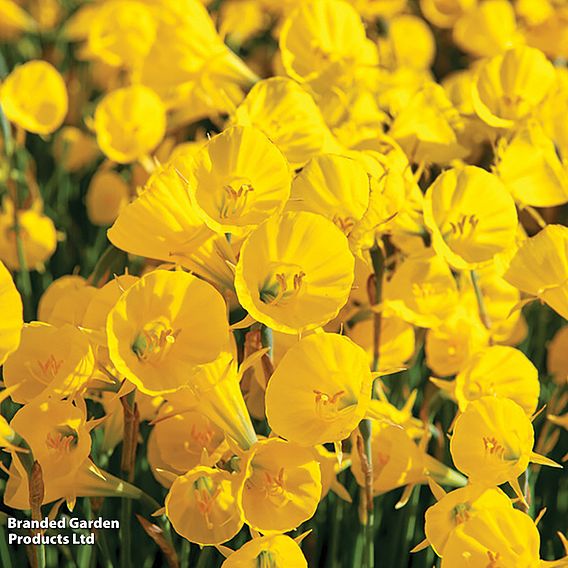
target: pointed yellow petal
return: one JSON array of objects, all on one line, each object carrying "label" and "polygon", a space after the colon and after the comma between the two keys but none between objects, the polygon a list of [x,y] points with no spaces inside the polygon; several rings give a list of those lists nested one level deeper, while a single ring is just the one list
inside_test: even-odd
[{"label": "pointed yellow petal", "polygon": [[552,467],[559,468],[563,468],[563,466],[552,460],[542,455],[531,452],[530,459],[531,463],[536,463],[542,465],[546,465]]},{"label": "pointed yellow petal", "polygon": [[235,551],[223,545],[216,545],[215,547],[221,555],[222,555],[226,558],[227,558],[232,554],[235,552]]},{"label": "pointed yellow petal", "polygon": [[303,540],[312,532],[312,529],[309,529],[300,535],[294,538],[294,539],[299,546]]},{"label": "pointed yellow petal", "polygon": [[411,548],[410,553],[416,553],[426,549],[430,544],[428,540],[429,539],[425,539],[422,541],[412,549]]},{"label": "pointed yellow petal", "polygon": [[521,503],[528,509],[529,506],[526,500],[519,483],[518,478],[513,478],[515,479],[509,480],[509,482],[514,492],[518,498]]},{"label": "pointed yellow petal", "polygon": [[432,478],[428,476],[427,481],[429,486],[432,493],[436,499],[438,501],[439,501],[446,495],[446,491]]},{"label": "pointed yellow petal", "polygon": [[335,479],[330,485],[330,489],[339,497],[348,503],[352,503],[352,498],[346,488],[340,482]]},{"label": "pointed yellow petal", "polygon": [[410,484],[406,486],[400,499],[396,504],[395,507],[396,510],[403,508],[408,502],[411,496],[412,492],[415,487],[415,484]]}]

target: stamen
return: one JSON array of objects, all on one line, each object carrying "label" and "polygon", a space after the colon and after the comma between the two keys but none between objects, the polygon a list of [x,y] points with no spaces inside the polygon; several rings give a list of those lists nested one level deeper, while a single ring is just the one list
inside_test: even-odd
[{"label": "stamen", "polygon": [[453,511],[454,515],[454,520],[456,525],[461,524],[465,522],[470,519],[469,506],[467,503],[460,503],[454,507]]},{"label": "stamen", "polygon": [[238,217],[241,216],[247,205],[248,197],[250,192],[254,191],[254,188],[250,182],[233,182],[239,189],[235,189],[231,183],[223,186],[225,193],[222,199],[219,215],[223,219]]},{"label": "stamen", "polygon": [[131,347],[140,362],[156,362],[162,360],[165,355],[175,342],[181,330],[178,329],[174,331],[162,322],[155,322],[143,328],[135,340]]},{"label": "stamen", "polygon": [[341,217],[338,215],[334,215],[333,221],[344,234],[348,235],[351,231],[355,225],[355,220],[349,216],[345,217]]},{"label": "stamen", "polygon": [[39,360],[36,361],[37,367],[34,366],[32,362],[26,362],[25,365],[29,371],[37,381],[47,385],[47,384],[51,383],[56,376],[64,362],[64,359],[58,360],[56,359],[53,354],[50,354],[49,358],[43,362]]},{"label": "stamen", "polygon": [[213,484],[212,480],[206,477],[199,477],[194,483],[194,496],[200,513],[203,517],[209,530],[213,529],[214,526],[210,518],[211,511],[216,499],[219,495],[221,491],[221,487],[217,486],[213,492]]},{"label": "stamen", "polygon": [[476,215],[464,215],[462,214],[457,221],[453,222],[449,222],[451,230],[452,237],[457,238],[465,238],[470,236],[475,230],[479,223],[479,220]]},{"label": "stamen", "polygon": [[494,437],[488,438],[490,437],[483,437],[483,442],[485,447],[485,451],[491,455],[496,455],[502,459],[505,451],[505,447],[498,443],[497,439]]},{"label": "stamen", "polygon": [[341,398],[347,392],[343,390],[337,392],[331,396],[324,392],[317,390],[312,390],[315,395],[316,415],[323,420],[330,421],[336,419],[339,412],[338,406]]},{"label": "stamen", "polygon": [[275,305],[290,301],[298,295],[302,288],[303,280],[306,275],[302,270],[297,272],[287,274],[283,272],[275,273],[274,278],[275,282],[263,286],[259,293],[261,301],[266,304]]},{"label": "stamen", "polygon": [[45,443],[48,449],[53,451],[56,455],[56,459],[59,459],[70,452],[76,445],[78,440],[78,436],[76,432],[67,426],[66,428],[61,429],[57,429],[50,432],[46,435]]},{"label": "stamen", "polygon": [[257,568],[276,568],[278,565],[278,561],[273,552],[269,550],[262,550],[256,558],[256,564]]}]

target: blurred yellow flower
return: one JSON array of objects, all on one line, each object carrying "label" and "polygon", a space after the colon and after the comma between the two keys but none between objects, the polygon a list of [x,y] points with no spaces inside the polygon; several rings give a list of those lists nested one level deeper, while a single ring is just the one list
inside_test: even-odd
[{"label": "blurred yellow flower", "polygon": [[112,225],[124,207],[128,204],[130,191],[128,185],[120,175],[110,170],[104,170],[96,173],[91,180],[85,200],[87,208],[87,214],[92,224],[98,226],[105,226]]},{"label": "blurred yellow flower", "polygon": [[0,365],[4,363],[9,355],[18,348],[20,341],[21,331],[23,324],[23,310],[22,301],[11,275],[2,262],[0,262],[0,311],[3,315],[0,327]]},{"label": "blurred yellow flower", "polygon": [[96,107],[93,124],[99,146],[104,154],[110,159],[119,163],[129,163],[146,157],[163,139],[166,129],[166,112],[162,102],[156,93],[149,88],[141,85],[134,85],[115,90],[105,96]]},{"label": "blurred yellow flower", "polygon": [[50,63],[40,60],[33,60],[16,67],[0,86],[0,102],[7,118],[21,128],[29,132],[42,135],[50,134],[59,128],[67,115],[68,107],[68,96],[65,83],[61,75]]},{"label": "blurred yellow flower", "polygon": [[539,298],[557,312],[564,317],[568,318],[568,228],[560,225],[548,225],[534,237],[527,239],[522,243],[514,256],[504,277],[508,282],[522,291]]}]

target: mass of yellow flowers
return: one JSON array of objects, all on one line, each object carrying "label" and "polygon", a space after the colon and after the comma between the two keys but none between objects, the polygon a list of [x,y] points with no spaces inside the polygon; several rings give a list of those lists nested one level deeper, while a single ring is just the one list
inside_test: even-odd
[{"label": "mass of yellow flowers", "polygon": [[[568,341],[568,2],[564,0],[0,0],[0,448],[0,565],[75,568],[155,566],[211,568],[568,568],[568,561]],[[97,529],[93,546],[54,546],[52,528],[32,528],[33,544],[12,545],[10,519],[62,519],[118,519],[119,530]]]}]

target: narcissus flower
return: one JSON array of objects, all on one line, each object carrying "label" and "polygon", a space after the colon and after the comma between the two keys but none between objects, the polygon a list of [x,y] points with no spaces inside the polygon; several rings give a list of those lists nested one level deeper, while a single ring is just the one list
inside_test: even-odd
[{"label": "narcissus flower", "polygon": [[52,396],[57,398],[72,397],[84,389],[94,370],[94,357],[87,336],[71,325],[65,325],[59,328],[36,322],[23,327],[20,347],[9,357],[4,366],[4,378],[7,386],[19,386],[12,396],[15,402],[27,403],[39,396]]},{"label": "narcissus flower", "polygon": [[529,515],[519,510],[511,508],[481,511],[469,521],[457,527],[451,534],[445,547],[441,565],[444,568],[451,568],[455,566],[501,566],[509,568],[525,567],[529,568],[542,566],[539,556],[540,542],[540,536],[535,524]]},{"label": "narcissus flower", "polygon": [[241,369],[237,369],[237,363],[233,355],[228,352],[222,352],[213,362],[199,366],[192,372],[187,375],[187,384],[198,405],[200,411],[227,434],[227,436],[238,443],[242,449],[248,449],[255,443],[257,439],[240,387],[241,377],[248,365],[247,360],[241,365]]},{"label": "narcissus flower", "polygon": [[[425,453],[424,444],[418,445],[403,427],[384,421],[373,420],[371,437],[373,469],[373,493],[377,495],[407,485],[408,489],[401,499],[399,507],[403,505],[408,498],[410,490],[417,484],[426,483],[429,476],[441,483],[456,486],[464,485],[466,480],[459,474]],[[365,474],[362,462],[356,444],[356,437],[361,435],[357,433],[353,435],[354,450],[351,455],[352,461],[351,470],[361,488],[365,486]]]},{"label": "narcissus flower", "polygon": [[106,95],[96,107],[93,124],[99,146],[108,158],[119,163],[129,163],[145,157],[159,144],[165,135],[166,125],[166,112],[162,102],[156,93],[147,87],[140,85],[132,86],[118,89]]},{"label": "narcissus flower", "polygon": [[91,448],[91,439],[89,433],[89,426],[86,420],[86,409],[75,406],[69,401],[62,401],[54,399],[42,400],[38,399],[23,406],[15,415],[10,424],[11,428],[24,438],[31,449],[35,460],[40,463],[45,480],[51,476],[58,477],[78,469],[87,458]]},{"label": "narcissus flower", "polygon": [[476,113],[485,122],[491,126],[498,128],[512,128],[517,122],[533,113],[538,106],[552,89],[555,81],[555,72],[552,63],[548,61],[543,53],[536,49],[524,46],[510,50],[489,60],[480,67],[476,79],[473,84],[473,102]]},{"label": "narcissus flower", "polygon": [[218,232],[245,234],[272,215],[280,212],[290,193],[291,175],[286,159],[278,148],[259,130],[253,127],[234,126],[228,129],[211,140],[195,157],[187,175],[187,187],[196,211],[211,229]]},{"label": "narcissus flower", "polygon": [[353,279],[354,258],[350,251],[346,237],[333,223],[322,216],[307,212],[288,212],[280,216],[272,217],[250,234],[242,247],[235,275],[235,288],[242,306],[257,320],[276,330],[289,333],[308,330],[323,325],[335,317],[348,298]]},{"label": "narcissus flower", "polygon": [[83,132],[78,128],[70,126],[65,126],[59,132],[54,144],[54,156],[67,171],[76,172],[93,162],[99,154],[99,150],[94,138]]},{"label": "narcissus flower", "polygon": [[425,533],[428,542],[439,556],[443,556],[445,547],[449,538],[457,527],[468,522],[481,513],[494,511],[498,515],[500,511],[513,509],[513,504],[504,492],[497,488],[487,488],[482,485],[470,484],[463,488],[459,488],[446,494],[438,486],[437,490],[442,494],[436,496],[440,499],[426,511],[425,520]]},{"label": "narcissus flower", "polygon": [[332,135],[323,119],[321,112],[311,95],[293,80],[282,77],[275,77],[259,82],[253,87],[236,111],[233,121],[238,124],[255,126],[264,132],[280,149],[293,167],[302,166],[312,157],[332,145]]},{"label": "narcissus flower", "polygon": [[[43,476],[44,490],[43,505],[61,499],[65,500],[70,511],[74,509],[77,497],[115,497],[139,499],[142,493],[140,489],[98,468],[91,460],[86,458],[78,468],[68,471],[64,465],[55,473]],[[29,479],[26,471],[19,459],[14,459],[10,467],[4,498],[6,506],[25,511],[31,508],[29,494]],[[60,455],[66,455],[66,451],[62,451]],[[63,444],[67,443],[63,438]],[[56,456],[58,451],[54,450]],[[62,462],[66,461],[61,457]]]},{"label": "narcissus flower", "polygon": [[422,87],[397,114],[389,131],[389,135],[400,144],[408,156],[410,161],[417,163],[424,161],[428,163],[446,163],[454,159],[462,158],[467,155],[467,150],[459,144],[457,133],[463,128],[462,121],[458,112],[453,106],[443,88],[434,82],[429,82]]},{"label": "narcissus flower", "polygon": [[[57,246],[57,232],[52,219],[42,213],[42,203],[34,201],[29,209],[21,209],[17,211],[19,222],[20,235],[27,267],[36,270],[42,270],[45,262],[53,255]],[[0,213],[0,259],[10,268],[16,270],[20,269],[17,245],[16,232],[14,225],[14,206],[11,199],[5,198]]]},{"label": "narcissus flower", "polygon": [[252,528],[264,533],[273,531],[287,532],[296,528],[314,514],[320,499],[322,491],[320,465],[315,459],[311,450],[277,438],[269,438],[260,441],[251,448],[244,470],[244,477],[238,492],[238,501],[247,524]]},{"label": "narcissus flower", "polygon": [[564,168],[557,154],[554,143],[544,132],[542,127],[536,121],[517,130],[511,140],[501,139],[497,147],[494,169],[496,175],[500,178],[519,204],[540,207],[550,207],[563,204],[568,202],[568,174]]},{"label": "narcissus flower", "polygon": [[494,395],[507,398],[517,403],[530,417],[536,409],[540,390],[540,384],[538,378],[538,371],[529,359],[520,351],[511,347],[503,346],[491,346],[473,355],[467,362],[456,377],[455,392],[459,407],[462,412],[466,409],[470,402],[486,395]]},{"label": "narcissus flower", "polygon": [[224,288],[233,288],[233,274],[226,261],[236,262],[230,247],[224,235],[217,235],[205,225],[195,211],[183,182],[176,170],[175,164],[158,170],[150,178],[138,197],[123,209],[108,233],[109,240],[119,248],[133,254],[163,261],[177,263]]},{"label": "narcissus flower", "polygon": [[364,416],[371,397],[372,376],[369,367],[367,354],[349,339],[336,334],[316,333],[301,340],[287,351],[268,383],[266,394],[266,408],[269,424],[274,431],[281,436],[302,445],[308,446],[346,439]]},{"label": "narcissus flower", "polygon": [[504,276],[507,281],[522,291],[537,297],[547,304],[565,318],[568,318],[568,228],[560,225],[549,225],[533,237],[525,240],[520,246],[512,260],[509,267]]},{"label": "narcissus flower", "polygon": [[89,219],[93,225],[102,226],[111,225],[116,219],[123,208],[128,204],[130,191],[128,185],[120,175],[110,170],[97,172],[93,177],[89,186],[86,197],[87,212]]},{"label": "narcissus flower", "polygon": [[509,482],[519,497],[523,498],[517,479],[531,462],[560,467],[551,460],[533,452],[534,432],[530,419],[518,404],[506,398],[491,396],[484,396],[470,403],[465,410],[457,419],[451,440],[450,449],[456,467],[474,483],[479,483],[489,486]]},{"label": "narcissus flower", "polygon": [[[414,15],[404,14],[393,18],[389,23],[388,38],[385,42],[385,46],[390,50],[389,55],[392,59],[395,67],[402,67],[420,70],[428,69],[432,65],[435,55],[436,47],[434,35],[424,20]],[[381,48],[381,62],[384,54]],[[407,41],[409,37],[413,38],[412,42]]]},{"label": "narcissus flower", "polygon": [[224,432],[214,424],[197,408],[195,410],[177,409],[175,405],[166,404],[162,406],[155,420],[152,432],[160,458],[171,470],[182,474],[201,464],[201,460],[204,454],[213,463],[218,460],[226,448]]},{"label": "narcissus flower", "polygon": [[217,32],[215,24],[202,2],[195,0],[182,0],[175,2],[144,2],[150,8],[157,23],[156,38],[135,77],[143,84],[153,89],[169,108],[178,109],[187,121],[194,121],[220,112],[227,112],[242,99],[242,86],[248,89],[258,79],[242,60],[227,47]]},{"label": "narcissus flower", "polygon": [[377,62],[376,47],[366,38],[365,29],[359,15],[353,7],[341,0],[314,0],[313,2],[301,3],[296,10],[291,13],[283,25],[280,37],[280,47],[283,65],[288,75],[300,81],[305,81],[318,91],[334,88],[350,86],[360,68],[370,67]]},{"label": "narcissus flower", "polygon": [[176,532],[188,540],[201,545],[211,545],[223,543],[236,535],[243,525],[243,519],[236,500],[237,486],[241,481],[239,476],[233,475],[227,472],[204,466],[198,466],[176,479],[172,485],[165,501],[166,514]]},{"label": "narcissus flower", "polygon": [[427,253],[417,256],[407,258],[402,264],[398,266],[392,278],[386,283],[384,296],[386,305],[401,318],[417,326],[430,328],[440,325],[454,310],[458,300],[457,284],[446,262],[438,256]]},{"label": "narcissus flower", "polygon": [[424,206],[424,220],[432,235],[433,248],[456,269],[473,269],[481,263],[490,260],[513,244],[518,224],[517,214],[514,201],[505,187],[497,177],[482,169],[474,166],[467,166],[463,168],[447,170],[439,176],[427,191]]},{"label": "narcissus flower", "polygon": [[174,391],[187,383],[191,371],[195,366],[214,360],[228,345],[228,324],[226,318],[226,305],[221,295],[209,284],[187,273],[180,271],[172,272],[157,270],[146,275],[124,293],[109,314],[106,327],[110,357],[115,367],[143,392],[150,394],[160,394]]},{"label": "narcissus flower", "polygon": [[250,568],[254,566],[266,566],[272,568],[307,568],[307,562],[298,543],[293,539],[286,535],[282,535],[276,534],[253,539],[242,546],[228,557],[222,565],[222,568]]},{"label": "narcissus flower", "polygon": [[[456,44],[465,51],[479,57],[488,57],[498,55],[507,49],[522,42],[522,37],[517,28],[514,7],[506,0],[483,0],[469,10],[458,19],[453,31],[453,37]],[[475,0],[469,4],[474,4]]]},{"label": "narcissus flower", "polygon": [[325,216],[332,221],[348,236],[356,222],[362,218],[369,205],[370,185],[370,180],[366,170],[358,161],[344,156],[332,154],[321,154],[314,158],[307,164],[293,181],[290,201],[287,206],[287,210],[304,211],[309,211]]},{"label": "narcissus flower", "polygon": [[[21,128],[29,132],[42,135],[50,134],[59,128],[63,122],[68,110],[68,95],[64,80],[56,69],[48,61],[34,60],[17,67],[5,80],[0,87],[0,102],[7,118]],[[33,92],[33,96],[28,95]]]},{"label": "narcissus flower", "polygon": [[117,67],[138,68],[142,63],[156,40],[157,24],[150,7],[141,2],[129,0],[112,0],[101,5],[90,22],[88,37],[88,48],[91,54],[112,66]]},{"label": "narcissus flower", "polygon": [[480,320],[477,312],[466,308],[463,304],[457,304],[453,312],[437,326],[427,331],[425,349],[427,366],[438,376],[448,376],[456,374],[460,371],[466,362],[473,354],[487,346],[490,338],[489,333]]},{"label": "narcissus flower", "polygon": [[22,301],[10,274],[2,262],[0,262],[0,311],[3,315],[0,327],[0,364],[3,364],[10,353],[17,349],[20,342],[21,331],[23,324],[23,310]]},{"label": "narcissus flower", "polygon": [[38,320],[56,326],[60,326],[66,323],[78,326],[82,325],[85,311],[96,289],[88,284],[87,280],[82,277],[75,275],[65,275],[53,281],[48,287],[40,299],[38,310]]},{"label": "narcissus flower", "polygon": [[13,0],[0,0],[0,40],[5,41],[11,41],[21,36],[24,32],[33,31],[36,25],[32,17]]}]

